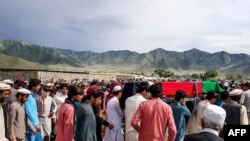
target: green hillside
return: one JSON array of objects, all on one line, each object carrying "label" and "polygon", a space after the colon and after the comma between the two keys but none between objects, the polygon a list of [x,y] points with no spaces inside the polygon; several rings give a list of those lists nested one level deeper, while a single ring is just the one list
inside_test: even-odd
[{"label": "green hillside", "polygon": [[0,53],[0,67],[3,68],[12,68],[27,69],[45,69],[48,68],[40,64],[32,62],[16,57],[8,56]]},{"label": "green hillside", "polygon": [[[189,71],[204,71],[208,70],[213,69],[223,72],[233,72],[237,71],[237,73],[248,74],[250,71],[249,63],[250,61],[250,56],[246,54],[232,54],[222,51],[223,52],[210,53],[196,49],[192,49],[184,52],[169,51],[159,48],[146,53],[141,53],[133,52],[128,50],[114,51],[109,51],[101,53],[97,53],[89,51],[83,51],[79,52],[67,49],[59,49],[48,47],[44,47],[37,45],[21,42],[23,41],[2,40],[0,43],[0,53],[11,56],[31,61],[27,64],[34,62],[33,68],[39,67],[38,64],[42,64],[44,66],[48,66],[52,69],[58,69],[61,65],[63,69],[78,69],[103,71],[128,72],[147,72],[151,71],[158,69],[166,69],[186,72]],[[5,62],[1,61],[1,65],[6,66],[9,64],[14,66],[20,65],[19,63],[11,61],[12,60],[5,59]]]}]

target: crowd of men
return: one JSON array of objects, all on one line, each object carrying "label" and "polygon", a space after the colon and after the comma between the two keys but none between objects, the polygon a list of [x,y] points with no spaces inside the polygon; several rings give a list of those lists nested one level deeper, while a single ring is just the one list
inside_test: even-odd
[{"label": "crowd of men", "polygon": [[9,81],[0,82],[0,141],[49,141],[53,140],[60,141],[149,141],[223,141],[223,127],[225,124],[230,125],[248,125],[250,117],[250,83],[245,83],[234,85],[225,85],[223,93],[217,93],[214,91],[210,91],[206,94],[202,94],[202,98],[194,98],[191,107],[186,106],[186,100],[187,94],[182,90],[177,90],[174,99],[171,103],[167,102],[163,99],[161,86],[158,82],[139,81],[137,87],[136,94],[127,98],[125,102],[125,110],[121,110],[120,101],[122,96],[124,84],[117,81],[110,84],[94,81],[88,84],[72,84],[47,82],[42,84],[39,79],[30,79],[27,85],[23,79],[17,79],[15,82]]}]

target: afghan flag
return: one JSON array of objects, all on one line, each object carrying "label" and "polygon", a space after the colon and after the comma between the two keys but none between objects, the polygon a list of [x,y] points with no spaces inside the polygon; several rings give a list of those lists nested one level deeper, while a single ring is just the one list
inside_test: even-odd
[{"label": "afghan flag", "polygon": [[202,82],[162,82],[162,85],[163,95],[168,96],[175,96],[175,94],[177,90],[181,90],[185,91],[188,97],[192,97],[196,95],[207,93],[207,92],[212,90],[217,92],[219,93],[223,91],[223,90],[219,85],[217,82],[209,81],[204,81]]}]

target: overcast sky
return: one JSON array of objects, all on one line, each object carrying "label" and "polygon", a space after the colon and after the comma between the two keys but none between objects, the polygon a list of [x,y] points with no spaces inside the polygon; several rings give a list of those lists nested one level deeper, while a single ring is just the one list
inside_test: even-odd
[{"label": "overcast sky", "polygon": [[7,39],[20,40],[44,46],[75,50],[77,51],[90,50],[96,52],[102,52],[112,50],[129,50],[143,53],[158,48],[175,51],[183,51],[195,48],[209,52],[226,51],[232,53],[245,53],[250,54],[250,0],[2,0],[0,6],[0,39]]}]

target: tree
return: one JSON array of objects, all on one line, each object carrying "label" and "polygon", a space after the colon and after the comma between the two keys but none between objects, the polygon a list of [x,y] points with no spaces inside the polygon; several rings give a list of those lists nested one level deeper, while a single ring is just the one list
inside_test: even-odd
[{"label": "tree", "polygon": [[207,70],[209,71],[205,72],[204,76],[206,77],[204,78],[214,78],[218,76],[218,72],[215,70]]},{"label": "tree", "polygon": [[200,79],[205,80],[205,78],[204,73],[200,73],[199,75]]},{"label": "tree", "polygon": [[153,72],[161,77],[172,77],[176,75],[174,73],[170,71],[160,70],[156,70]]},{"label": "tree", "polygon": [[175,74],[173,72],[169,71],[164,71],[164,77],[173,77]]},{"label": "tree", "polygon": [[240,80],[243,78],[243,75],[239,74],[238,73],[236,77],[239,81]]},{"label": "tree", "polygon": [[191,77],[195,79],[198,79],[199,77],[200,76],[196,73],[192,73],[194,74],[191,74]]},{"label": "tree", "polygon": [[235,79],[234,78],[234,75],[229,73],[227,74],[226,75],[226,79],[231,80]]},{"label": "tree", "polygon": [[159,77],[163,77],[164,71],[165,70],[156,70],[153,72],[159,76]]}]

